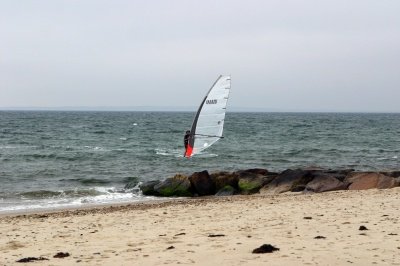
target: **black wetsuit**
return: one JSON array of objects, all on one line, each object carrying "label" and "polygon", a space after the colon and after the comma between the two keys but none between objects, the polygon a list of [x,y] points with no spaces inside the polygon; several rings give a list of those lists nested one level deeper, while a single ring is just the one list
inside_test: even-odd
[{"label": "black wetsuit", "polygon": [[189,142],[190,135],[190,132],[188,133],[186,133],[184,137],[184,144],[186,150]]}]

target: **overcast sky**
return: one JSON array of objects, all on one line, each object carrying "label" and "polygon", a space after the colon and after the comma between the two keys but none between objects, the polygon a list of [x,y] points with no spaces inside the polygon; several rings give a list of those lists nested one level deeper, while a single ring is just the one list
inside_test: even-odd
[{"label": "overcast sky", "polygon": [[131,1],[69,0],[29,1],[0,0],[0,108],[15,107],[71,107],[166,106],[179,108],[198,105],[211,85],[220,74],[232,74],[232,87],[229,107],[261,108],[279,111],[341,111],[400,112],[400,1],[394,0],[317,0],[235,1],[229,0]]}]

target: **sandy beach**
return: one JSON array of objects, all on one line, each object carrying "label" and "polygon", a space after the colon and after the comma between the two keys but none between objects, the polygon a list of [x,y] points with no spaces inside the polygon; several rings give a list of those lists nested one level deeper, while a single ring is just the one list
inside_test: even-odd
[{"label": "sandy beach", "polygon": [[[183,199],[162,202],[142,203],[128,205],[100,207],[82,210],[67,210],[50,213],[41,213],[25,215],[10,215],[0,217],[0,265],[21,265],[17,260],[30,257],[49,259],[29,263],[33,265],[176,265],[366,265],[400,265],[400,225],[399,221],[400,197],[400,187],[385,190],[341,191],[316,194],[288,193],[277,195],[261,195]],[[264,244],[269,244],[280,249],[272,253],[253,254],[252,251]],[[59,252],[69,255],[63,258],[53,258]]]}]

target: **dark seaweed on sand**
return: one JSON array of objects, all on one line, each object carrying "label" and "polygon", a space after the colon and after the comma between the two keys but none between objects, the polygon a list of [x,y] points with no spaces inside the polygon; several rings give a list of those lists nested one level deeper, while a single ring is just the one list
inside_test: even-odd
[{"label": "dark seaweed on sand", "polygon": [[55,258],[61,258],[68,257],[71,255],[67,252],[63,253],[65,252],[58,252],[57,254],[52,257]]},{"label": "dark seaweed on sand", "polygon": [[280,250],[280,249],[273,246],[269,244],[264,244],[258,248],[255,249],[251,252],[255,254],[266,253],[272,253],[272,252]]},{"label": "dark seaweed on sand", "polygon": [[223,237],[226,235],[222,234],[212,234],[208,235],[208,237]]},{"label": "dark seaweed on sand", "polygon": [[41,257],[27,257],[16,261],[17,262],[22,263],[26,263],[35,261],[39,261],[48,260],[47,258]]}]

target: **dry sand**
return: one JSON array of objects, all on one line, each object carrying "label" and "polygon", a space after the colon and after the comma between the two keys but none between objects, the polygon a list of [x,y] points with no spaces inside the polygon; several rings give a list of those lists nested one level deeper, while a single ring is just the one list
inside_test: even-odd
[{"label": "dry sand", "polygon": [[[31,265],[175,265],[179,264],[200,265],[394,265],[400,265],[400,188],[383,190],[343,191],[315,194],[299,194],[291,193],[272,196],[262,195],[191,199],[149,204],[136,204],[121,206],[95,208],[88,210],[65,211],[56,213],[0,217],[0,265],[20,265],[17,260],[27,257],[44,257],[50,260],[32,262]],[[263,244],[270,244],[280,249],[272,253],[260,254],[252,254],[252,250]],[[59,252],[68,252],[71,256],[63,258],[52,258]],[[359,230],[360,226],[365,226],[368,230]]]}]

